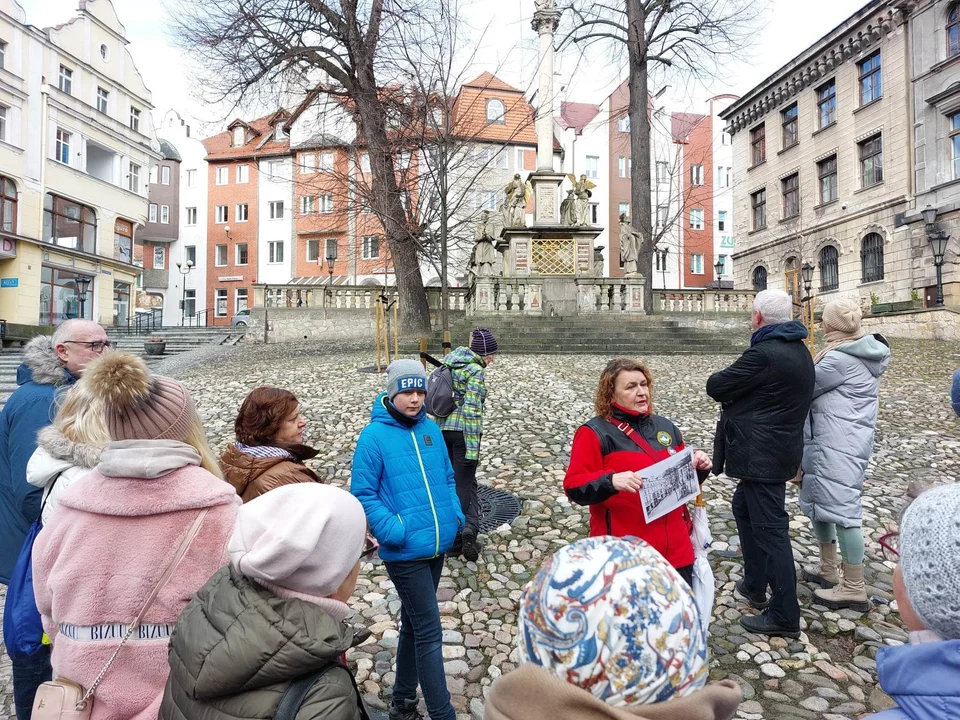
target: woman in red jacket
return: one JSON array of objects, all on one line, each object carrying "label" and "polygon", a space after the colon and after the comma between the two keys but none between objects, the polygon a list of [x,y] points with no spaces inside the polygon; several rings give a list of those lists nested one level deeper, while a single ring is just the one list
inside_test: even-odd
[{"label": "woman in red jacket", "polygon": [[[590,507],[590,535],[636,536],[646,541],[662,554],[690,584],[695,553],[690,540],[689,513],[684,505],[647,525],[637,491],[643,486],[643,470],[683,449],[684,445],[681,433],[671,421],[653,413],[653,380],[649,369],[643,362],[628,358],[618,358],[609,362],[601,374],[595,401],[597,415],[578,429],[573,440],[570,463],[564,480],[564,490],[572,502]],[[712,467],[711,460],[702,451],[694,451],[694,464],[702,484]]]}]

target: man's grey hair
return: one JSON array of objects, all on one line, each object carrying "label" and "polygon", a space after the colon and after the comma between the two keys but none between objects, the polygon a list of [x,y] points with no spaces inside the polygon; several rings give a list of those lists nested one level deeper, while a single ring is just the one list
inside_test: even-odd
[{"label": "man's grey hair", "polygon": [[92,326],[99,326],[99,324],[87,319],[73,318],[67,320],[59,325],[51,337],[51,346],[55,348],[66,341],[70,340],[79,332]]},{"label": "man's grey hair", "polygon": [[763,321],[763,325],[769,325],[787,322],[793,319],[793,302],[791,296],[783,290],[771,289],[761,291],[756,295],[753,305],[753,310],[761,314]]}]

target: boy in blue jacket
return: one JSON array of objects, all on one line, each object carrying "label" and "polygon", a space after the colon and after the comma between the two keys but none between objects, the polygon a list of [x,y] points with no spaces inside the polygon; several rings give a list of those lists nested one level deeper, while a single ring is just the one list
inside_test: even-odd
[{"label": "boy in blue jacket", "polygon": [[419,681],[431,720],[456,720],[447,688],[442,655],[442,629],[436,594],[446,553],[464,524],[451,464],[440,428],[428,418],[424,407],[427,376],[421,364],[414,360],[396,360],[387,368],[387,391],[374,401],[371,423],[361,432],[353,460],[351,490],[363,506],[372,532],[380,544],[379,553],[401,600],[401,624],[390,716],[391,720],[414,720],[418,718],[416,689]]}]

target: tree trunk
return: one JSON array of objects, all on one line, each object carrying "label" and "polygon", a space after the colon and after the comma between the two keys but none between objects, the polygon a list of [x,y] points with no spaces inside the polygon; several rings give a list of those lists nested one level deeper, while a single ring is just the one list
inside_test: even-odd
[{"label": "tree trunk", "polygon": [[631,158],[632,162],[631,183],[632,222],[641,235],[638,256],[638,270],[645,276],[644,299],[645,313],[653,314],[653,267],[654,245],[651,210],[651,183],[650,104],[647,73],[646,18],[642,0],[626,0],[628,30],[629,110],[631,133]]}]

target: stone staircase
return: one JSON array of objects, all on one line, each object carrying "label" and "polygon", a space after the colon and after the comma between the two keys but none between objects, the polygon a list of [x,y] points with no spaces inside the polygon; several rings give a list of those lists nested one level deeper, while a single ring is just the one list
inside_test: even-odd
[{"label": "stone staircase", "polygon": [[[656,316],[631,319],[620,316],[592,317],[541,318],[525,316],[473,316],[456,322],[451,329],[452,345],[466,344],[472,327],[489,328],[497,338],[501,353],[510,354],[596,354],[608,356],[623,355],[694,355],[739,354],[746,348],[749,337],[749,327],[745,325],[743,330],[706,330],[683,326],[677,320]],[[442,333],[434,332],[428,339],[428,352],[435,356],[440,352]],[[417,340],[407,339],[402,346],[405,353],[417,353]]]},{"label": "stone staircase", "polygon": [[[149,365],[153,365],[165,358],[209,345],[233,345],[243,340],[247,327],[185,328],[173,327],[157,329],[151,333],[138,335],[125,329],[107,328],[107,334],[116,349],[143,356]],[[0,353],[0,408],[2,408],[10,394],[16,389],[16,372],[23,359],[23,349],[3,349]],[[144,352],[144,340],[151,336],[163,336],[166,340],[165,354],[161,356],[147,356]]]},{"label": "stone staircase", "polygon": [[[107,328],[107,334],[113,344],[114,349],[141,355],[151,364],[168,357],[209,345],[233,345],[243,340],[247,327],[228,326],[226,327],[169,327],[156,329],[148,333],[137,334],[122,328]],[[166,343],[164,356],[147,356],[144,352],[144,341],[149,337],[159,336],[165,338]]]}]

